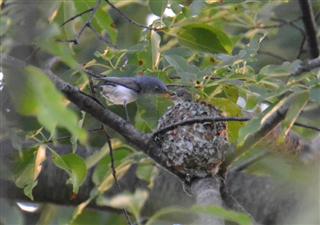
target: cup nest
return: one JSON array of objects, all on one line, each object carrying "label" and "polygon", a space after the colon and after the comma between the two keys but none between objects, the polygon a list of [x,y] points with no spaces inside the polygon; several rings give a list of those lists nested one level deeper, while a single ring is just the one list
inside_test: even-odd
[{"label": "cup nest", "polygon": [[[229,144],[227,138],[227,127],[225,122],[205,122],[201,123],[197,122],[192,124],[176,126],[176,127],[165,132],[161,132],[155,136],[155,140],[160,147],[161,151],[159,154],[162,160],[166,163],[167,167],[186,178],[186,180],[215,175],[219,170],[219,168],[225,158],[226,153],[229,148]],[[221,111],[210,105],[203,103],[188,101],[184,101],[176,104],[168,109],[168,110],[159,121],[158,126],[158,130],[160,130],[171,125],[179,122],[196,118],[211,117],[222,117]]]}]

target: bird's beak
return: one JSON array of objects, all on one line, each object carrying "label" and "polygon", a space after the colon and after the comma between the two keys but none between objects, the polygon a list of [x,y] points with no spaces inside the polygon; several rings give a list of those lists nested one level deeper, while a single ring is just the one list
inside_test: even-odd
[{"label": "bird's beak", "polygon": [[163,93],[163,95],[165,98],[172,99],[173,96],[175,96],[175,92],[168,90],[167,92]]}]

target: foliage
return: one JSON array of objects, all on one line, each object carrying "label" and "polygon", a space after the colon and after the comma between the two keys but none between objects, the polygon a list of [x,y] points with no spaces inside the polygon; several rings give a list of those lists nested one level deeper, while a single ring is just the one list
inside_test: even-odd
[{"label": "foliage", "polygon": [[[62,79],[66,80],[86,93],[90,93],[89,83],[81,67],[95,70],[106,76],[154,76],[171,85],[186,85],[192,92],[194,99],[212,104],[223,111],[224,115],[231,117],[244,117],[247,111],[257,116],[249,122],[228,122],[228,133],[230,142],[239,148],[249,142],[262,128],[270,115],[275,114],[277,108],[284,104],[291,105],[281,126],[281,131],[276,142],[284,142],[286,136],[293,130],[306,139],[312,139],[317,133],[294,127],[294,122],[302,122],[313,125],[320,126],[320,121],[317,115],[320,111],[320,99],[319,72],[312,71],[293,78],[291,74],[308,57],[306,52],[299,53],[301,37],[299,32],[289,23],[284,26],[276,22],[275,17],[295,19],[296,4],[292,1],[285,2],[279,1],[215,0],[199,1],[180,0],[110,1],[120,10],[132,20],[129,21],[103,1],[93,16],[91,27],[84,27],[94,10],[76,18],[63,26],[60,25],[71,17],[97,5],[95,1],[48,1],[35,6],[39,15],[38,22],[30,27],[30,35],[23,35],[29,31],[16,28],[26,18],[10,13],[10,8],[4,8],[1,12],[1,36],[5,35],[1,47],[1,53],[8,53],[22,43],[33,43],[35,49],[43,54],[48,54],[58,57],[68,68],[61,66],[57,68]],[[103,193],[110,189],[114,182],[111,169],[111,162],[108,154],[110,150],[107,144],[101,147],[106,140],[104,135],[84,131],[101,125],[89,115],[80,115],[58,91],[40,68],[33,66],[15,75],[21,81],[24,88],[15,88],[11,83],[10,94],[22,123],[11,129],[20,130],[22,138],[35,143],[34,148],[22,149],[22,155],[17,161],[17,166],[13,178],[17,186],[24,189],[25,194],[32,199],[32,190],[37,186],[37,178],[41,171],[36,169],[40,164],[37,157],[42,148],[48,149],[55,165],[67,173],[75,194],[81,191],[81,186],[87,178],[92,180],[96,187],[89,199],[80,205],[71,215],[73,224],[80,224],[96,217],[85,210],[86,206],[93,201],[99,205],[126,208],[139,220],[142,206],[149,193],[138,191],[132,194],[124,193],[110,199],[103,198]],[[147,182],[151,188],[156,170],[154,164],[144,155],[139,154],[119,140],[117,135],[112,135],[112,143],[118,177],[124,176],[134,164],[138,165],[137,176]],[[129,105],[129,112],[134,126],[142,132],[151,132],[156,129],[158,119],[172,102],[162,97],[148,97]],[[204,209],[194,208],[193,212],[204,212],[242,224],[251,224],[250,218],[243,214],[237,214],[218,207]],[[87,158],[81,158],[76,152],[64,154],[55,151],[56,144],[48,147],[49,143],[60,144],[74,144],[78,142],[87,149],[94,147],[99,149]],[[243,152],[242,159],[252,158],[261,151],[256,151],[254,144],[262,140],[262,135]],[[150,14],[156,16],[149,28],[142,28]],[[107,106],[116,113],[124,117],[123,108],[116,106]],[[75,45],[65,41],[78,38],[79,45]],[[18,143],[16,136],[10,136],[13,143]],[[302,25],[301,20],[296,20],[297,27]],[[88,178],[89,170],[93,169],[92,177]],[[99,220],[97,215],[96,224],[103,224]],[[36,37],[32,37],[31,32],[37,33]],[[68,139],[60,138],[72,134]]]}]

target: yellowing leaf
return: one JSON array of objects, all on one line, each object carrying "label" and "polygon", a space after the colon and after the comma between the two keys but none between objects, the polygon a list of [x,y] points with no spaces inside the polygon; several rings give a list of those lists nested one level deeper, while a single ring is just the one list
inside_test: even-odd
[{"label": "yellowing leaf", "polygon": [[224,0],[207,0],[205,1],[209,4],[219,3],[223,3]]},{"label": "yellowing leaf", "polygon": [[45,153],[45,149],[42,145],[38,149],[34,148],[29,150],[24,150],[22,154],[22,157],[18,160],[16,165],[15,166],[15,183],[17,187],[22,188],[23,188],[24,192],[24,194],[32,200],[33,200],[32,190],[37,184],[37,178],[39,175],[42,169],[42,163],[46,158]]},{"label": "yellowing leaf", "polygon": [[160,43],[161,39],[159,34],[157,32],[153,31],[151,31],[151,38],[150,36],[151,42],[152,60],[153,70],[157,69],[160,61]]},{"label": "yellowing leaf", "polygon": [[34,169],[33,181],[34,180],[36,180],[40,173],[42,169],[42,164],[46,159],[46,150],[44,145],[41,145],[38,149],[37,153],[36,154]]},{"label": "yellowing leaf", "polygon": [[[110,189],[114,183],[114,178],[112,174],[111,174],[107,176],[103,182],[99,185],[98,190],[101,193],[103,193]],[[117,178],[120,180],[122,176],[124,176],[129,169],[130,169],[131,165],[132,164],[128,164],[128,162],[125,162],[125,163],[117,167],[116,170]]]}]

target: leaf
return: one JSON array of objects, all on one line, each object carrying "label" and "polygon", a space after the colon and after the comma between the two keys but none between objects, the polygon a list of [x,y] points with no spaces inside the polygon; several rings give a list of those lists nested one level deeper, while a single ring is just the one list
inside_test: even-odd
[{"label": "leaf", "polygon": [[199,213],[203,213],[212,215],[216,217],[224,219],[230,221],[235,222],[241,225],[248,225],[253,224],[251,217],[243,213],[239,213],[234,211],[225,209],[221,207],[216,206],[212,206],[208,205],[210,206],[193,206],[191,210],[191,211]]},{"label": "leaf", "polygon": [[41,145],[38,149],[36,154],[35,161],[34,170],[33,179],[35,180],[37,179],[39,175],[42,170],[42,164],[46,159],[46,150],[44,145]]},{"label": "leaf", "polygon": [[[210,103],[222,111],[229,117],[241,117],[242,115],[240,107],[235,103],[231,100],[226,98],[210,98]],[[228,132],[228,136],[231,142],[236,144],[238,139],[242,140],[238,137],[239,133],[238,135],[240,128],[245,124],[241,122],[228,122],[228,127],[227,125]]]},{"label": "leaf", "polygon": [[306,103],[309,96],[308,92],[298,92],[290,95],[280,101],[274,106],[270,106],[263,114],[247,123],[247,125],[240,130],[239,140],[243,140],[238,144],[238,154],[242,153],[258,142],[264,137],[276,126],[283,120],[285,120],[284,124],[286,128],[284,134],[287,134],[290,128],[293,124],[303,107]]},{"label": "leaf", "polygon": [[19,159],[16,165],[15,172],[16,177],[15,178],[15,183],[17,187],[25,189],[24,190],[24,194],[32,200],[33,200],[32,190],[37,184],[37,179],[42,169],[42,164],[45,159],[46,159],[45,150],[44,146],[40,146],[39,148],[35,148],[28,150],[24,150],[23,153],[22,158]]},{"label": "leaf", "polygon": [[55,134],[56,128],[59,127],[66,128],[74,137],[78,139],[83,143],[85,143],[87,136],[86,132],[78,126],[78,119],[75,113],[69,109],[64,106],[63,101],[63,97],[59,91],[55,87],[46,75],[39,69],[35,67],[29,66],[26,69],[28,74],[25,92],[23,94],[18,105],[18,111],[24,115],[31,116],[36,116],[40,123],[49,131],[53,134]]},{"label": "leaf", "polygon": [[146,225],[150,225],[154,224],[162,217],[167,215],[172,214],[174,215],[178,213],[183,215],[184,214],[188,214],[188,215],[193,213],[196,214],[202,213],[209,214],[215,217],[224,219],[229,221],[236,222],[241,225],[252,225],[253,223],[251,217],[243,213],[239,213],[234,211],[225,209],[221,207],[212,205],[200,206],[197,206],[197,205],[190,208],[174,207],[170,207],[164,208],[158,211],[153,215],[149,219]]},{"label": "leaf", "polygon": [[147,191],[138,189],[132,194],[130,193],[125,193],[117,195],[111,198],[105,198],[101,197],[97,199],[97,203],[98,205],[102,205],[109,206],[113,208],[124,208],[130,210],[136,219],[140,219],[140,212],[144,204],[148,197],[149,196]]},{"label": "leaf", "polygon": [[47,39],[41,39],[41,41],[39,44],[42,50],[43,50],[51,54],[59,57],[59,59],[71,68],[74,69],[79,69],[80,65],[79,64],[74,57],[74,55],[71,49],[70,50],[67,46],[57,42],[58,41]]},{"label": "leaf", "polygon": [[[112,171],[111,170],[111,162],[109,154],[109,149],[106,144],[99,152],[96,152],[100,155],[95,155],[100,158],[98,162],[96,162],[96,166],[93,173],[92,178],[92,180],[96,186],[100,185],[103,182],[107,175],[110,175]],[[117,165],[121,164],[121,162],[126,160],[126,158],[130,153],[130,152],[127,148],[123,147],[117,148],[113,144],[113,150],[114,164]],[[88,162],[89,157],[86,161],[88,166]],[[92,160],[91,156],[90,158],[90,162]]]},{"label": "leaf", "polygon": [[144,164],[140,163],[142,164],[138,164],[138,168],[136,174],[138,178],[145,181],[149,183],[151,182],[153,177],[157,174],[155,169],[154,165],[150,164]]},{"label": "leaf", "polygon": [[197,67],[193,65],[188,63],[186,59],[178,55],[165,55],[165,58],[168,63],[173,67],[174,67],[178,75],[181,76],[182,80],[185,82],[190,83],[190,81],[192,81],[202,76],[202,74],[201,70]]},{"label": "leaf", "polygon": [[217,28],[204,24],[191,24],[182,27],[178,30],[177,35],[178,40],[181,44],[193,49],[200,51],[216,54],[217,53],[226,53],[231,54],[233,47],[232,41],[229,38],[225,33]]},{"label": "leaf", "polygon": [[[114,178],[112,174],[109,174],[101,183],[98,187],[98,192],[103,193],[110,189],[114,183]],[[117,167],[115,170],[116,170],[116,172],[118,180],[120,180],[126,173],[131,167],[132,166],[130,162],[127,161]]]},{"label": "leaf", "polygon": [[283,131],[282,131],[280,136],[281,138],[282,143],[288,134],[290,130],[296,121],[301,112],[306,104],[308,103],[309,97],[309,91],[305,91],[301,92],[295,93],[290,97],[290,106],[287,113],[285,118],[282,124]]},{"label": "leaf", "polygon": [[224,0],[206,0],[207,3],[210,4],[220,3],[224,3]]},{"label": "leaf", "polygon": [[289,76],[292,72],[296,71],[299,66],[301,65],[301,61],[297,60],[293,61],[295,62],[285,62],[281,65],[268,65],[264,67],[260,70],[259,74],[267,76],[268,78],[273,77],[284,77]]},{"label": "leaf", "polygon": [[151,43],[152,59],[152,62],[153,70],[156,70],[158,67],[160,60],[160,44],[161,40],[160,36],[157,32],[153,31],[152,30],[150,35],[151,35],[150,39]]},{"label": "leaf", "polygon": [[152,12],[156,15],[161,17],[166,8],[168,4],[168,0],[149,0],[149,6]]},{"label": "leaf", "polygon": [[[102,36],[104,31],[106,31],[111,40],[112,43],[115,43],[117,39],[118,33],[117,34],[117,29],[114,28],[114,23],[112,18],[110,14],[106,9],[100,5],[100,6],[95,15],[93,21],[93,26]],[[95,7],[96,2],[92,1],[92,2],[88,1],[76,0],[74,1],[73,1],[78,12],[81,12],[86,10],[92,7]],[[85,20],[88,17],[84,17]],[[90,13],[87,14],[90,15]],[[82,26],[84,25],[83,23]]]},{"label": "leaf", "polygon": [[60,156],[56,153],[53,153],[53,161],[58,168],[62,169],[68,173],[71,179],[71,182],[73,186],[73,193],[78,193],[80,185],[85,181],[87,174],[87,169],[86,165],[84,161],[81,157],[77,155],[72,153]]}]

